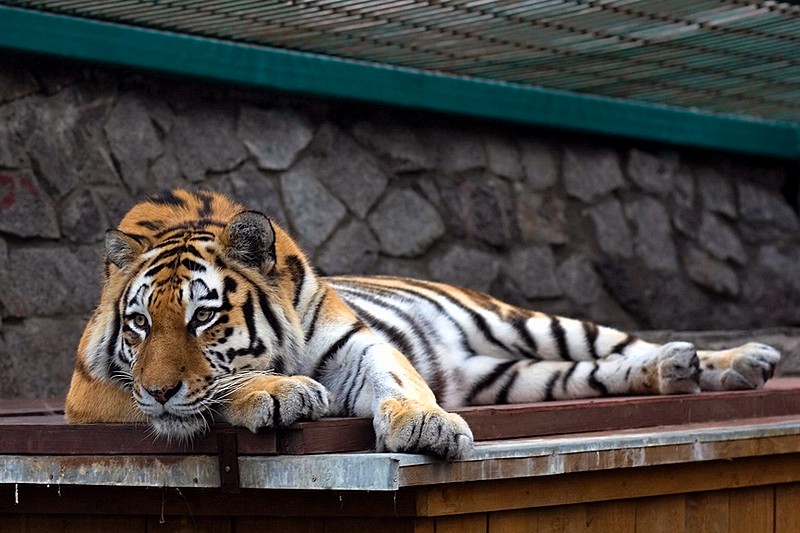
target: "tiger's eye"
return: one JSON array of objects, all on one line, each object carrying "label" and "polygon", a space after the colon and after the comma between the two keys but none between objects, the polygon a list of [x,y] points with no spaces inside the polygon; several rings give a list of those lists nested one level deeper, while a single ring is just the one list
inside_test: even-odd
[{"label": "tiger's eye", "polygon": [[206,309],[199,309],[195,314],[195,320],[200,323],[205,323],[209,321],[214,315],[213,311]]},{"label": "tiger's eye", "polygon": [[135,314],[132,319],[133,319],[133,323],[139,328],[143,328],[147,326],[147,321],[146,317],[142,314]]}]

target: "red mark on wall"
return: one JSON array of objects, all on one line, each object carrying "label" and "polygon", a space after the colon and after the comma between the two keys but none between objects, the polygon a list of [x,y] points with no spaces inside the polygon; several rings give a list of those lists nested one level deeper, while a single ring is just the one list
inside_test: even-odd
[{"label": "red mark on wall", "polygon": [[13,206],[17,200],[17,195],[20,189],[32,196],[38,196],[38,191],[35,184],[27,175],[23,174],[12,175],[0,173],[0,209],[7,209]]},{"label": "red mark on wall", "polygon": [[0,209],[6,209],[14,205],[16,201],[16,192],[15,190],[16,186],[14,178],[12,176],[4,174],[0,174]]}]

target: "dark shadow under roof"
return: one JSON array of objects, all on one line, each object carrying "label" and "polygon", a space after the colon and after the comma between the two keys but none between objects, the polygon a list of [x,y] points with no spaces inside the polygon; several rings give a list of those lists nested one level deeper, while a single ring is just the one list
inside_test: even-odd
[{"label": "dark shadow under roof", "polygon": [[352,98],[529,123],[791,158],[800,157],[800,6],[789,3],[706,0],[530,1],[448,0],[430,1],[274,1],[252,0],[184,1],[115,0],[100,2],[81,0],[0,1],[0,46],[309,93]]}]

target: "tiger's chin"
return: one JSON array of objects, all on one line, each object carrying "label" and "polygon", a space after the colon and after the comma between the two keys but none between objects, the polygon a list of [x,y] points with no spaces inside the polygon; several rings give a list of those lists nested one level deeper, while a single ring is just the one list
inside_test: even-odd
[{"label": "tiger's chin", "polygon": [[176,441],[182,443],[186,443],[203,434],[207,431],[209,427],[208,422],[202,414],[196,414],[185,416],[180,416],[166,412],[161,415],[150,417],[149,422],[156,435],[170,442]]}]

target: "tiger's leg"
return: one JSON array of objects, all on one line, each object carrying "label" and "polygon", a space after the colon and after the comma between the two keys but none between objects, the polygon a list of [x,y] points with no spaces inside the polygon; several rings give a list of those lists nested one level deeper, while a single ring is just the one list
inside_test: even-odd
[{"label": "tiger's leg", "polygon": [[466,403],[475,405],[513,403],[633,394],[670,394],[699,392],[700,366],[694,347],[690,343],[675,342],[660,346],[652,345],[652,349],[622,356],[617,355],[590,361],[520,360],[502,360],[489,356],[476,356],[467,360],[464,369],[469,388]]},{"label": "tiger's leg", "polygon": [[[534,401],[553,398],[577,398],[603,395],[695,392],[699,390],[724,390],[760,387],[773,372],[780,356],[776,350],[762,344],[750,344],[737,348],[716,352],[703,351],[698,354],[691,343],[679,342],[658,345],[644,341],[624,332],[583,321],[568,319],[509,307],[501,316],[507,325],[504,334],[497,337],[506,346],[527,346],[527,350],[506,350],[485,354],[493,357],[468,359],[465,364],[465,373],[471,388],[465,401],[482,403]],[[521,387],[515,382],[520,380],[528,385]],[[521,355],[531,359],[519,361]],[[498,326],[494,331],[503,332]]]},{"label": "tiger's leg", "polygon": [[404,355],[364,327],[348,338],[330,357],[323,358],[309,374],[325,385],[331,394],[331,412],[343,416],[372,416],[378,451],[406,452],[430,454],[448,460],[462,459],[472,451],[473,438],[470,428],[459,415],[445,411],[438,403],[430,388]]}]

